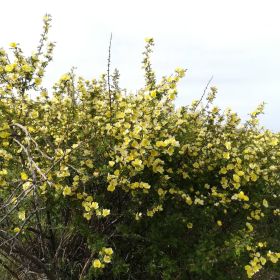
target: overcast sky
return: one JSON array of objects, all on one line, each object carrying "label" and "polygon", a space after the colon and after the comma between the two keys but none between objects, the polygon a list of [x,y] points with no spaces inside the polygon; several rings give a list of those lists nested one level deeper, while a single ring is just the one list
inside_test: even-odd
[{"label": "overcast sky", "polygon": [[49,84],[55,81],[73,66],[77,66],[77,73],[88,78],[97,77],[106,71],[110,33],[113,32],[112,51],[112,68],[117,67],[121,74],[121,86],[133,91],[143,85],[141,63],[145,37],[153,37],[155,41],[153,63],[158,79],[163,75],[171,74],[177,66],[188,68],[188,73],[180,85],[180,92],[176,104],[185,105],[200,97],[210,77],[214,76],[212,84],[218,87],[219,92],[216,103],[223,108],[230,107],[244,118],[262,101],[266,102],[266,114],[262,119],[262,124],[276,131],[280,131],[280,26],[280,1],[236,0],[232,1],[220,0],[159,0],[98,0],[82,0],[78,1],[66,0],[47,1],[33,0],[14,0],[1,2],[0,33],[0,47],[8,48],[10,42],[19,42],[28,55],[36,46],[41,30],[43,14],[49,13],[53,16],[52,29],[50,33],[50,39],[57,42],[54,60],[47,73]]}]

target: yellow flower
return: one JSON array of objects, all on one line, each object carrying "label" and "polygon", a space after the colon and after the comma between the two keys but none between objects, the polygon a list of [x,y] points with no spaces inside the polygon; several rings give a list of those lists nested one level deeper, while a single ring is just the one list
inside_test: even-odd
[{"label": "yellow flower", "polygon": [[249,201],[249,197],[247,195],[246,196],[242,190],[237,196],[240,200]]},{"label": "yellow flower", "polygon": [[96,202],[92,202],[91,205],[92,208],[96,210],[97,209],[99,208],[99,204]]},{"label": "yellow flower", "polygon": [[26,181],[28,179],[28,175],[24,172],[23,172],[19,175],[21,175],[21,179],[24,181]]},{"label": "yellow flower", "polygon": [[152,217],[154,214],[154,212],[150,210],[147,211],[147,216],[150,217]]},{"label": "yellow flower", "polygon": [[85,161],[86,166],[90,168],[93,168],[94,167],[93,164],[92,160],[89,159]]},{"label": "yellow flower", "polygon": [[215,106],[214,106],[212,110],[213,115],[214,114],[217,114],[219,112],[219,108]]},{"label": "yellow flower", "polygon": [[67,74],[65,74],[61,76],[60,80],[63,81],[69,81],[70,80],[70,76]]},{"label": "yellow flower", "polygon": [[89,212],[85,213],[84,212],[83,216],[85,219],[90,220],[92,216],[93,215]]},{"label": "yellow flower", "polygon": [[160,147],[164,146],[164,142],[162,141],[156,141],[155,145],[157,146],[155,147]]},{"label": "yellow flower", "polygon": [[233,180],[237,183],[241,182],[240,181],[240,179],[239,175],[235,174],[233,176]]},{"label": "yellow flower", "polygon": [[102,212],[102,216],[105,217],[109,215],[110,214],[110,210],[108,209],[103,209]]},{"label": "yellow flower", "polygon": [[157,96],[157,92],[155,90],[150,93],[151,97],[155,98]]},{"label": "yellow flower", "polygon": [[245,173],[244,172],[239,170],[238,172],[237,170],[236,174],[239,176],[243,176]]},{"label": "yellow flower", "polygon": [[85,200],[88,202],[92,202],[93,201],[93,197],[91,196],[87,196]]},{"label": "yellow flower", "polygon": [[91,209],[91,203],[86,201],[83,201],[82,204],[83,208],[84,206],[85,211],[90,211]]},{"label": "yellow flower", "polygon": [[136,213],[135,216],[135,220],[137,220],[137,221],[141,219],[142,215],[141,211],[140,213]]},{"label": "yellow flower", "polygon": [[125,113],[123,112],[117,112],[116,114],[116,118],[119,119],[123,119],[125,117]]},{"label": "yellow flower", "polygon": [[29,189],[32,185],[32,182],[28,181],[26,182],[22,185],[23,190],[25,191]]},{"label": "yellow flower", "polygon": [[265,199],[263,199],[263,206],[267,208],[268,208],[269,205],[267,200]]},{"label": "yellow flower", "polygon": [[84,196],[80,193],[77,193],[77,197],[78,199],[82,199],[83,197]]},{"label": "yellow flower", "polygon": [[254,228],[253,227],[251,224],[252,223],[247,222],[246,225],[248,229],[249,232],[252,232]]},{"label": "yellow flower", "polygon": [[9,45],[10,47],[15,48],[17,47],[17,43],[13,42],[12,41]]},{"label": "yellow flower", "polygon": [[222,221],[218,220],[217,223],[218,226],[222,226]]},{"label": "yellow flower", "polygon": [[265,265],[266,261],[267,260],[263,257],[260,257],[260,261],[262,265]]},{"label": "yellow flower", "polygon": [[175,99],[177,93],[176,90],[172,90],[174,89],[170,90],[169,89],[168,94],[170,99],[173,100]]},{"label": "yellow flower", "polygon": [[145,182],[141,182],[139,185],[140,188],[145,189],[147,190],[151,188],[151,186],[147,183]]},{"label": "yellow flower", "polygon": [[24,210],[20,211],[18,213],[18,218],[21,220],[25,220],[26,217],[25,212]]},{"label": "yellow flower", "polygon": [[15,227],[13,231],[16,233],[19,233],[20,232],[20,228],[19,227]]},{"label": "yellow flower", "polygon": [[92,264],[94,268],[101,268],[102,265],[99,259],[94,259],[96,260],[93,260]]},{"label": "yellow flower", "polygon": [[50,16],[49,15],[45,15],[43,18],[44,22],[46,22],[50,20]]},{"label": "yellow flower", "polygon": [[9,132],[1,131],[0,134],[0,138],[4,139],[9,137],[10,135],[10,133]]},{"label": "yellow flower", "polygon": [[224,167],[220,169],[220,173],[222,174],[226,174],[227,172],[227,168]]},{"label": "yellow flower", "polygon": [[156,173],[157,172],[162,174],[164,172],[164,168],[161,166],[153,166],[153,171]]},{"label": "yellow flower", "polygon": [[269,259],[272,263],[277,263],[278,262],[278,258],[277,254],[270,251],[267,253],[267,255]]},{"label": "yellow flower", "polygon": [[154,41],[155,40],[151,37],[146,37],[145,40],[146,43],[152,44]]},{"label": "yellow flower", "polygon": [[110,246],[109,248],[104,248],[104,253],[108,255],[112,255],[113,254],[113,250]]},{"label": "yellow flower", "polygon": [[229,163],[231,164],[228,164],[226,168],[228,169],[226,170],[231,170],[235,168],[233,164]]},{"label": "yellow flower", "polygon": [[33,68],[29,65],[28,64],[24,64],[22,67],[22,70],[27,73],[28,73],[32,72]]},{"label": "yellow flower", "polygon": [[204,205],[204,200],[203,200],[199,198],[195,198],[194,203],[194,204],[199,205]]},{"label": "yellow flower", "polygon": [[42,79],[38,77],[37,76],[34,80],[35,84],[38,86],[42,83]]},{"label": "yellow flower", "polygon": [[187,226],[188,229],[192,229],[193,228],[193,224],[192,223],[188,223]]},{"label": "yellow flower", "polygon": [[104,262],[106,263],[110,263],[111,261],[111,257],[107,255],[105,255],[103,259]]},{"label": "yellow flower", "polygon": [[71,195],[72,193],[72,192],[71,188],[67,186],[67,187],[64,188],[63,193],[64,196]]},{"label": "yellow flower", "polygon": [[114,171],[114,175],[117,176],[121,175],[120,174],[120,170],[118,169]]},{"label": "yellow flower", "polygon": [[115,189],[115,185],[111,184],[109,184],[107,188],[108,191],[113,192]]},{"label": "yellow flower", "polygon": [[197,162],[196,161],[193,165],[194,169],[195,167],[196,169],[200,167],[199,163]]},{"label": "yellow flower", "polygon": [[226,141],[225,146],[227,149],[228,150],[232,149],[231,148],[231,142],[227,142]]},{"label": "yellow flower", "polygon": [[278,144],[278,140],[279,139],[275,138],[271,140],[270,145],[275,146]]},{"label": "yellow flower", "polygon": [[132,164],[134,167],[138,167],[142,165],[142,160],[139,159],[135,159],[132,163]]},{"label": "yellow flower", "polygon": [[247,273],[248,278],[252,278],[252,277],[255,273],[250,265],[246,265],[245,268],[245,269]]},{"label": "yellow flower", "polygon": [[14,64],[10,64],[5,66],[5,71],[9,73],[10,72],[11,72],[15,69],[15,65]]},{"label": "yellow flower", "polygon": [[252,173],[251,175],[251,179],[253,182],[257,181],[258,177],[255,173]]},{"label": "yellow flower", "polygon": [[175,72],[180,76],[178,77],[183,78],[185,75],[186,71],[187,70],[180,67],[177,67],[175,70]]},{"label": "yellow flower", "polygon": [[165,191],[161,188],[160,187],[157,191],[159,196],[164,196],[165,195]]},{"label": "yellow flower", "polygon": [[192,205],[193,202],[190,196],[187,196],[185,199],[185,201],[189,206]]},{"label": "yellow flower", "polygon": [[74,182],[75,181],[79,181],[80,177],[77,175],[73,177]]},{"label": "yellow flower", "polygon": [[230,156],[229,152],[224,152],[223,155],[224,160],[225,159],[229,159],[230,157]]},{"label": "yellow flower", "polygon": [[39,114],[38,111],[34,110],[30,113],[30,116],[33,118],[38,118]]}]

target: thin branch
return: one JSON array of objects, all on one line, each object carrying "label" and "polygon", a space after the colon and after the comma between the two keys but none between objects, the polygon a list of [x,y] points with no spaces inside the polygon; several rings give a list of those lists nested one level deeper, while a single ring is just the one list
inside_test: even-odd
[{"label": "thin branch", "polygon": [[210,84],[213,79],[213,77],[212,75],[208,82],[206,86],[200,99],[194,109],[195,111],[196,109],[200,103],[201,103],[203,99]]},{"label": "thin branch", "polygon": [[112,98],[111,93],[110,76],[110,72],[111,56],[111,48],[112,38],[112,34],[111,32],[109,44],[108,56],[107,73],[107,83],[109,96],[109,100],[110,112],[112,112]]}]

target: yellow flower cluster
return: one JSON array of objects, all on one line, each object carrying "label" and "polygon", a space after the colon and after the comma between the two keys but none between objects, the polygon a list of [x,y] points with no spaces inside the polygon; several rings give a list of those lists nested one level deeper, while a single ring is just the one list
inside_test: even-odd
[{"label": "yellow flower cluster", "polygon": [[[99,205],[98,202],[94,201],[92,196],[87,196],[85,193],[86,198],[85,199],[82,203],[83,209],[84,207],[85,212],[83,215],[85,219],[90,220],[91,220],[93,214],[95,213],[97,217],[105,217],[111,214],[109,209],[99,209]],[[79,194],[78,198],[81,198],[81,194]]]},{"label": "yellow flower cluster", "polygon": [[163,209],[162,205],[158,205],[149,210],[147,210],[147,216],[149,217],[153,217],[154,214],[158,212],[163,211]]},{"label": "yellow flower cluster", "polygon": [[110,263],[112,258],[113,252],[112,248],[108,247],[110,248],[103,247],[101,251],[99,251],[99,258],[92,261],[92,265],[94,269],[97,269],[104,268],[106,264]]},{"label": "yellow flower cluster", "polygon": [[245,269],[247,273],[248,278],[252,278],[252,276],[258,272],[264,266],[266,262],[266,258],[263,257],[259,254],[261,253],[255,253],[255,254],[254,258],[250,261],[250,264],[245,266]]},{"label": "yellow flower cluster", "polygon": [[[245,269],[247,273],[248,278],[252,278],[256,273],[260,271],[266,263],[268,261],[273,262],[271,263],[275,264],[279,261],[280,257],[280,253],[271,252],[270,249],[265,256],[262,256],[259,252],[255,252],[252,256],[253,256],[253,258],[248,265],[245,266]],[[258,247],[263,247],[262,245]]]}]

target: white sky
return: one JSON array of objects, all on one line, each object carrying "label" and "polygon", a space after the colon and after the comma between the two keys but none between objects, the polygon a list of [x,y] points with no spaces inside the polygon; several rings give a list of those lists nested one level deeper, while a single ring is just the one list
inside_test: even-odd
[{"label": "white sky", "polygon": [[200,97],[210,77],[215,76],[211,85],[218,86],[219,92],[216,103],[223,108],[230,107],[245,117],[262,101],[266,102],[266,114],[262,119],[262,124],[271,129],[280,131],[280,51],[280,14],[280,1],[266,0],[234,0],[180,0],[138,0],[83,0],[77,1],[67,0],[25,0],[15,0],[11,1],[1,1],[0,34],[0,47],[8,48],[9,41],[19,42],[27,53],[36,47],[41,30],[43,14],[49,13],[53,16],[52,29],[50,33],[50,39],[57,42],[54,60],[49,67],[47,78],[52,83],[73,66],[77,67],[77,73],[89,78],[96,77],[105,72],[107,67],[108,46],[110,33],[113,32],[112,51],[112,68],[117,67],[121,74],[121,86],[134,91],[143,85],[143,73],[141,69],[141,63],[145,37],[154,37],[156,45],[152,61],[158,78],[171,73],[178,66],[188,68],[188,73],[180,85],[180,92],[176,104],[184,105]]}]

